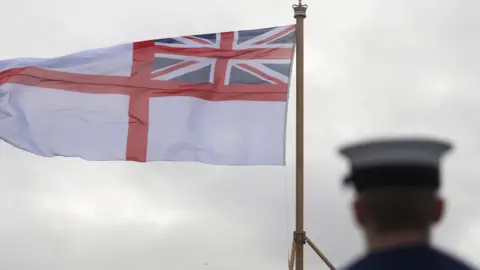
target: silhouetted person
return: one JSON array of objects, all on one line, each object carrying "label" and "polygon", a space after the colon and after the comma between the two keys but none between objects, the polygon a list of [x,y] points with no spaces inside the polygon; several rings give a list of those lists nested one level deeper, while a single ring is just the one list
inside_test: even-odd
[{"label": "silhouetted person", "polygon": [[345,269],[351,270],[461,270],[473,269],[461,261],[431,245],[430,240],[431,227],[441,220],[444,210],[444,201],[439,197],[438,192],[440,185],[440,159],[451,148],[450,144],[441,141],[422,139],[398,139],[396,140],[381,140],[365,142],[344,147],[340,151],[351,163],[351,172],[345,180],[345,184],[353,186],[356,191],[356,197],[352,207],[356,221],[363,231],[367,246],[367,253]]}]

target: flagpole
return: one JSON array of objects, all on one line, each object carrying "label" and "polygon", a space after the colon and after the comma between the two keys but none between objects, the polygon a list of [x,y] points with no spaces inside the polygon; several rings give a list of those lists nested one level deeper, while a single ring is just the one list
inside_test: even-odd
[{"label": "flagpole", "polygon": [[296,52],[296,226],[293,237],[293,242],[291,254],[289,261],[289,270],[292,270],[295,263],[295,270],[304,270],[304,245],[307,243],[331,270],[337,270],[333,265],[313,242],[307,238],[304,229],[304,20],[306,17],[306,13],[308,6],[302,3],[302,0],[298,0],[298,4],[293,4],[294,14],[296,21],[296,44],[295,48]]},{"label": "flagpole", "polygon": [[298,4],[293,5],[294,13],[294,17],[296,20],[296,101],[296,228],[294,233],[295,251],[295,270],[304,270],[304,246],[306,242],[306,234],[304,230],[304,20],[306,16],[307,5],[302,4],[302,0],[298,0]]}]

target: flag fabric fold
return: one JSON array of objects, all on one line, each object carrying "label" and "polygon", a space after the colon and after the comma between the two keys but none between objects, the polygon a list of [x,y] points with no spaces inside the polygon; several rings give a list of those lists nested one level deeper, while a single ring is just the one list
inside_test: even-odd
[{"label": "flag fabric fold", "polygon": [[222,165],[285,165],[285,135],[288,88],[291,76],[295,29],[293,25],[268,28],[186,36],[129,43],[98,49],[93,49],[55,58],[43,59],[25,58],[0,61],[0,139],[18,148],[45,157],[61,156],[82,158],[87,160],[168,161],[198,162]]}]

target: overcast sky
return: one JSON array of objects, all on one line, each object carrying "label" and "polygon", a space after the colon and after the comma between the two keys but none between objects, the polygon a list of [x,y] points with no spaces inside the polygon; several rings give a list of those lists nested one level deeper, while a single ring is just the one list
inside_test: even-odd
[{"label": "overcast sky", "polygon": [[[348,168],[337,152],[338,146],[349,141],[375,136],[415,134],[437,136],[454,141],[456,148],[444,161],[444,193],[449,199],[447,218],[435,233],[436,243],[480,266],[480,198],[479,167],[480,153],[480,52],[478,0],[321,0],[304,1],[309,6],[305,37],[306,47],[306,225],[308,234],[335,265],[341,266],[361,253],[363,242],[353,223],[348,209],[351,192],[340,187],[340,180]],[[152,163],[88,162],[72,158],[40,158],[0,142],[0,269],[13,270],[111,270],[151,269],[194,270],[250,270],[285,269],[294,222],[293,204],[294,200],[294,101],[292,97],[288,128],[288,163],[286,167],[224,167],[198,164]],[[0,59],[20,57],[51,57],[82,50],[147,39],[293,24],[292,0],[193,0],[169,1],[59,0],[3,0],[0,21],[1,42]],[[325,269],[318,257],[306,247],[307,269]]]}]

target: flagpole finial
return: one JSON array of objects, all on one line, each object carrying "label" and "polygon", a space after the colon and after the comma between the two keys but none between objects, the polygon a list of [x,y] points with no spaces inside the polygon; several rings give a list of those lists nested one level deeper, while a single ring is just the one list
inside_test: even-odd
[{"label": "flagpole finial", "polygon": [[307,5],[302,3],[302,0],[298,0],[298,4],[294,4],[293,6],[294,12],[294,18],[306,18],[306,11],[308,7]]}]

